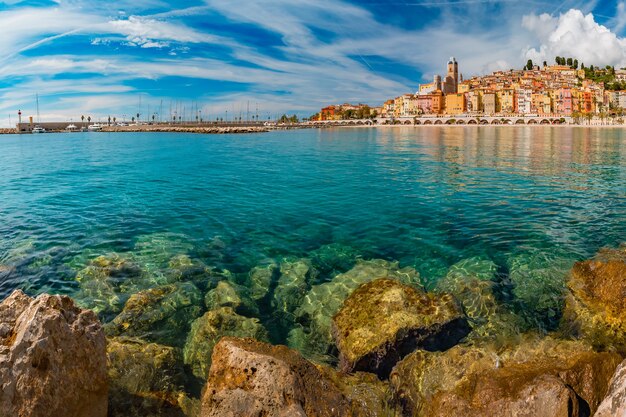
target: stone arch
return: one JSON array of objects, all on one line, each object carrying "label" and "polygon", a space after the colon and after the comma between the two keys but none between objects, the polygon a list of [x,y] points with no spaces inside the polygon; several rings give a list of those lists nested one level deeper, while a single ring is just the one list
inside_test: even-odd
[{"label": "stone arch", "polygon": [[502,124],[511,125],[513,124],[511,120],[509,119],[504,119],[502,122]]},{"label": "stone arch", "polygon": [[406,120],[404,123],[404,125],[410,125],[413,123],[409,120]]},{"label": "stone arch", "polygon": [[502,123],[499,120],[495,119],[490,123],[493,125],[498,125]]},{"label": "stone arch", "polygon": [[439,119],[435,121],[434,124],[437,125],[441,125],[443,124],[442,120]]},{"label": "stone arch", "polygon": [[467,123],[463,120],[459,120],[455,123],[458,125],[464,125]]},{"label": "stone arch", "polygon": [[470,119],[472,120],[469,120],[467,124],[470,125],[476,125],[479,123],[474,119]]},{"label": "stone arch", "polygon": [[520,119],[516,120],[515,124],[517,125],[521,125],[525,124],[525,123],[524,119]]},{"label": "stone arch", "polygon": [[480,122],[481,125],[487,125],[489,124],[488,120],[484,119],[481,119]]},{"label": "stone arch", "polygon": [[419,120],[415,120],[414,123],[416,125],[421,125],[421,121]]},{"label": "stone arch", "polygon": [[528,124],[537,124],[537,120],[535,119],[530,119],[528,122]]},{"label": "stone arch", "polygon": [[545,119],[541,120],[540,124],[550,124],[550,121],[548,119]]},{"label": "stone arch", "polygon": [[431,125],[434,123],[430,120],[425,120],[423,124],[426,125]]},{"label": "stone arch", "polygon": [[454,119],[450,119],[446,120],[445,124],[448,125],[452,125],[456,123],[456,120]]}]

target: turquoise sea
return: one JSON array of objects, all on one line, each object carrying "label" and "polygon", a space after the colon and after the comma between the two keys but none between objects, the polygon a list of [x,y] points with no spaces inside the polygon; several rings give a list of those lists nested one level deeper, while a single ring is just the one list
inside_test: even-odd
[{"label": "turquoise sea", "polygon": [[[246,286],[252,268],[297,259],[310,259],[317,273],[309,288],[353,267],[355,259],[384,259],[417,269],[424,285],[431,289],[457,262],[471,269],[472,264],[487,261],[495,264],[498,300],[532,327],[551,329],[558,323],[565,279],[573,262],[591,257],[603,246],[615,246],[626,241],[626,130],[550,127],[357,128],[278,131],[264,134],[226,135],[93,133],[0,136],[0,299],[19,287],[31,294],[46,292],[70,294],[88,308],[102,302],[93,292],[85,292],[79,275],[99,256],[129,260],[149,279],[131,291],[121,285],[111,287],[125,295],[172,280],[169,272],[180,259]],[[276,323],[271,301],[261,306],[260,321],[270,329],[273,343],[285,342],[289,328]],[[99,310],[104,321],[112,319],[118,311]],[[123,283],[127,269],[119,268],[114,279]]]}]

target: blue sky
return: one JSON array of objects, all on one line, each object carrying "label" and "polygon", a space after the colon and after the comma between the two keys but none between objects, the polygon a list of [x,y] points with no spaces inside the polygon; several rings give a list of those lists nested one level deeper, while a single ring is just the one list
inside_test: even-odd
[{"label": "blue sky", "polygon": [[623,1],[423,0],[406,1],[272,0],[201,0],[177,1],[143,0],[99,1],[83,0],[0,0],[0,126],[15,120],[18,108],[26,115],[35,114],[35,93],[39,93],[41,120],[77,119],[86,114],[97,120],[111,115],[119,118],[140,112],[143,118],[156,112],[167,118],[171,111],[192,113],[197,107],[205,118],[246,115],[247,109],[263,118],[285,112],[309,115],[328,103],[363,102],[378,106],[386,99],[417,90],[419,84],[444,71],[447,58],[455,55],[465,76],[523,66],[528,58],[552,61],[555,55],[573,56],[588,64],[626,66],[626,7]]}]

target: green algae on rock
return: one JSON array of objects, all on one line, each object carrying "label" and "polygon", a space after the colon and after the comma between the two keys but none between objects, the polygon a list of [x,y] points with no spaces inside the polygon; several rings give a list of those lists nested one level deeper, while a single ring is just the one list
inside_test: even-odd
[{"label": "green algae on rock", "polygon": [[[385,417],[391,414],[372,414],[379,410],[385,410],[386,391],[382,384],[371,381],[365,376],[344,377],[327,368],[320,368],[305,360],[299,353],[284,346],[273,346],[253,340],[225,337],[215,346],[209,375],[202,399],[201,417],[224,417],[228,416],[247,417],[267,416],[312,417]],[[360,391],[367,391],[367,396],[361,396]]]},{"label": "green algae on rock", "polygon": [[567,275],[573,264],[574,260],[558,253],[547,253],[539,250],[518,255],[509,258],[509,278],[513,286],[512,292],[517,302],[521,303],[521,310],[534,325],[549,329],[557,327],[563,310],[566,291],[566,283]]},{"label": "green algae on rock", "polygon": [[563,322],[567,329],[572,329],[595,346],[602,349],[615,349],[626,354],[626,249],[621,248],[611,251],[604,249],[596,259],[577,263],[572,269],[568,283],[569,294],[567,298]]},{"label": "green algae on rock", "polygon": [[296,320],[303,324],[304,328],[298,331],[298,336],[290,339],[299,343],[292,346],[300,348],[306,353],[310,352],[310,357],[327,355],[332,349],[333,342],[331,329],[332,325],[332,317],[339,311],[347,297],[362,284],[381,278],[391,278],[405,284],[421,287],[419,273],[412,268],[399,268],[398,263],[381,260],[357,260],[355,266],[350,270],[344,273],[336,275],[330,282],[313,286],[304,298],[295,313]]},{"label": "green algae on rock", "polygon": [[334,243],[325,245],[309,253],[312,264],[322,275],[330,275],[347,271],[355,265],[359,254],[355,249],[349,246],[338,243]]},{"label": "green algae on rock", "polygon": [[610,377],[621,360],[620,355],[612,353],[596,353],[589,345],[582,342],[559,340],[551,337],[541,338],[529,335],[524,338],[520,344],[501,347],[486,344],[481,346],[458,345],[444,352],[427,352],[420,349],[408,356],[395,367],[390,377],[405,414],[420,417],[441,417],[455,415],[486,417],[494,416],[494,410],[498,410],[498,415],[508,416],[525,415],[552,417],[578,417],[589,416],[598,406],[606,393]]},{"label": "green algae on rock", "polygon": [[172,347],[146,342],[140,339],[121,337],[116,337],[107,339],[108,372],[110,384],[108,417],[128,417],[163,416],[182,417],[186,415],[186,403],[191,401],[182,390],[185,380],[182,358],[178,349]]},{"label": "green algae on rock", "polygon": [[184,347],[184,362],[191,367],[193,374],[200,379],[206,379],[211,363],[211,355],[214,347],[222,337],[227,336],[257,339],[263,341],[269,341],[267,332],[258,319],[240,316],[230,307],[223,307],[208,312],[193,322]]},{"label": "green algae on rock", "polygon": [[394,365],[405,356],[421,346],[436,350],[449,348],[457,343],[470,332],[466,319],[455,299],[447,294],[436,295],[401,284],[391,279],[379,279],[362,285],[347,298],[342,308],[333,318],[333,334],[339,351],[340,367],[343,372],[363,371],[375,373],[382,379],[387,378]]},{"label": "green algae on rock", "polygon": [[195,285],[189,282],[168,284],[136,293],[129,298],[120,314],[114,318],[112,322],[105,324],[105,330],[108,336],[124,335],[144,338],[150,341],[176,346],[180,346],[184,341],[184,335],[187,331],[191,322],[202,314],[202,294]]},{"label": "green algae on rock", "polygon": [[318,273],[312,266],[308,259],[300,259],[293,261],[285,261],[280,264],[280,276],[273,294],[272,305],[276,312],[282,315],[283,319],[288,322],[292,321],[293,313],[300,305],[310,286],[310,283]]},{"label": "green algae on rock", "polygon": [[205,304],[208,310],[213,310],[222,307],[231,307],[238,314],[250,317],[254,317],[259,315],[259,308],[251,297],[250,290],[243,286],[226,281],[220,281],[215,288],[208,292],[205,297]]},{"label": "green algae on rock", "polygon": [[252,299],[256,301],[264,299],[269,293],[275,276],[278,274],[279,268],[277,264],[273,262],[266,265],[260,265],[256,266],[250,271],[249,276],[251,295]]}]

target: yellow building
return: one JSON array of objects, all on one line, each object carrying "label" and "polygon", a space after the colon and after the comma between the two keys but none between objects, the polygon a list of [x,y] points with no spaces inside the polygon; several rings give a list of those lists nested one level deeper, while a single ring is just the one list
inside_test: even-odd
[{"label": "yellow building", "polygon": [[497,97],[496,93],[492,92],[485,92],[482,97],[483,101],[483,110],[486,115],[493,115],[499,112]]},{"label": "yellow building", "polygon": [[466,112],[466,99],[465,94],[461,93],[455,94],[447,94],[445,97],[445,113],[449,115],[457,115],[462,114]]},{"label": "yellow building", "polygon": [[516,110],[517,106],[516,105],[515,95],[515,91],[511,89],[504,89],[497,92],[499,107],[498,112],[509,114],[513,114]]}]

